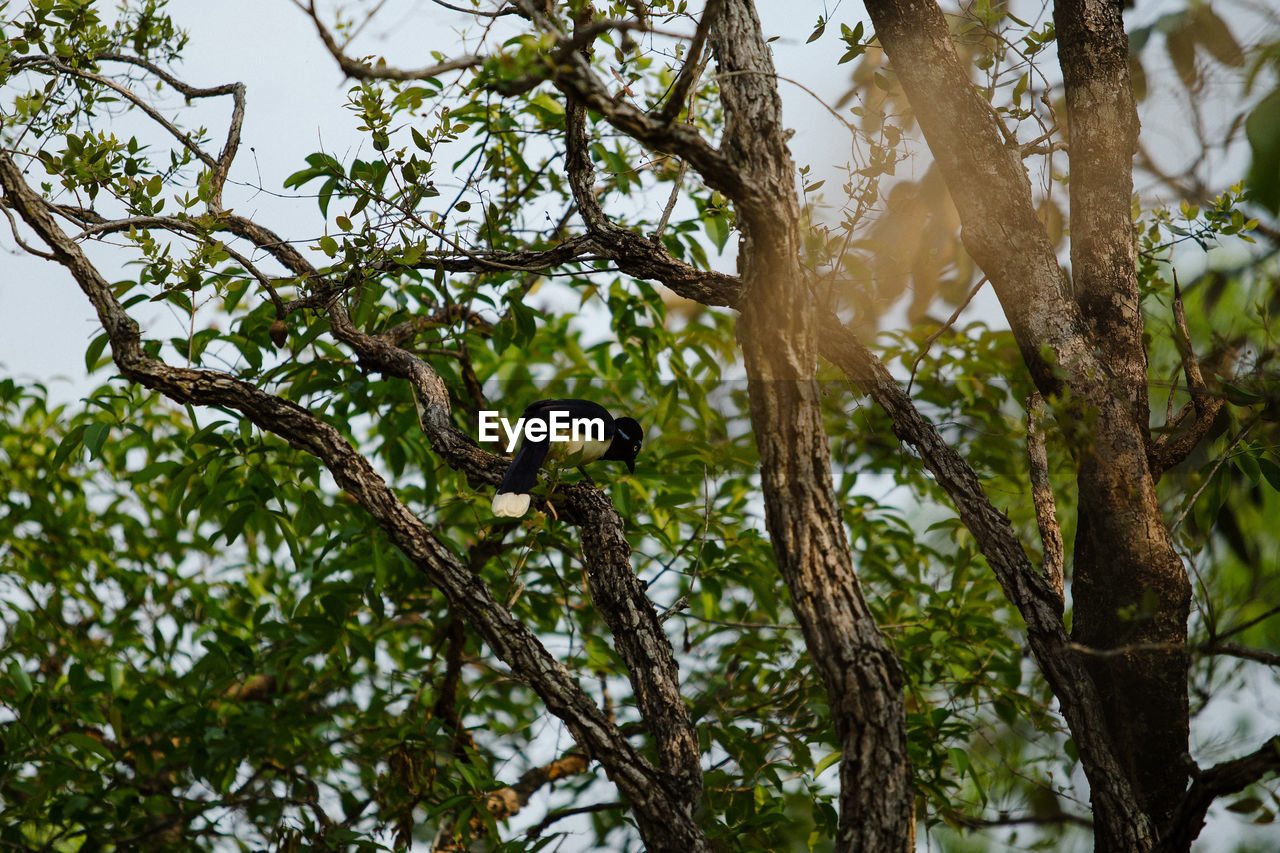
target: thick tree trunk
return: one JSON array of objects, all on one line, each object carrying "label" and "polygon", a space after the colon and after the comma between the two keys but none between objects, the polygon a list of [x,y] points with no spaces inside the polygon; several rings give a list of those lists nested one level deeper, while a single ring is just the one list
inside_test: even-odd
[{"label": "thick tree trunk", "polygon": [[[1071,256],[1074,294],[1096,344],[1110,366],[1111,396],[1129,405],[1104,404],[1111,416],[1099,418],[1094,439],[1078,449],[1079,520],[1074,555],[1074,639],[1083,645],[1107,651],[1132,646],[1132,651],[1086,659],[1099,690],[1118,759],[1132,780],[1142,807],[1158,828],[1167,825],[1185,790],[1187,778],[1181,758],[1188,750],[1187,639],[1190,587],[1185,569],[1175,553],[1158,505],[1148,458],[1147,364],[1137,281],[1131,212],[1132,162],[1139,130],[1128,74],[1128,44],[1119,5],[1111,0],[1058,0],[1054,12],[1070,127]],[[1098,842],[1100,851],[1124,848],[1104,831],[1109,823],[1101,821]]]},{"label": "thick tree trunk", "polygon": [[[1102,738],[1082,727],[1093,712],[1075,715],[1060,683],[1055,685],[1091,780],[1099,850],[1146,850],[1154,843],[1153,830],[1166,822],[1186,785],[1180,758],[1187,749],[1186,624],[1190,588],[1159,511],[1148,461],[1146,373],[1130,223],[1131,159],[1137,128],[1127,77],[1127,47],[1118,5],[1110,0],[1059,2],[1056,14],[1071,126],[1073,289],[1067,290],[1053,247],[1036,218],[1030,185],[1016,146],[1007,145],[989,108],[958,62],[945,19],[933,0],[867,0],[867,8],[960,211],[965,247],[991,279],[1036,385],[1048,397],[1069,390],[1079,413],[1092,416],[1091,435],[1077,443],[1080,517],[1074,556],[1074,639],[1105,651],[1138,643],[1142,648],[1085,657],[1094,690],[1080,689],[1078,698],[1096,704],[1107,730]],[[1044,349],[1052,350],[1056,366],[1046,363]]]},{"label": "thick tree trunk", "polygon": [[814,379],[816,312],[799,264],[802,251],[794,165],[785,144],[773,65],[751,2],[727,0],[711,29],[711,43],[718,62],[727,121],[722,150],[753,186],[753,196],[737,206],[743,238],[740,257],[744,287],[738,331],[748,373],[752,422],[761,456],[767,522],[775,552],[812,657],[827,690],[841,746],[841,813],[836,850],[882,853],[912,849],[914,794],[906,745],[902,676],[899,663],[873,621],[858,583],[832,481],[830,451],[822,420],[819,391]]}]

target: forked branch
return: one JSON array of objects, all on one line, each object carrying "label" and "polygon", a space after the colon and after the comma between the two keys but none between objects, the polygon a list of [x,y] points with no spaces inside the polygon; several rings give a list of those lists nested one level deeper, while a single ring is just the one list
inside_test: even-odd
[{"label": "forked branch", "polygon": [[1254,752],[1241,758],[1219,764],[1201,773],[1194,780],[1176,811],[1156,850],[1171,853],[1187,850],[1203,828],[1206,814],[1213,801],[1219,797],[1237,792],[1271,774],[1280,772],[1280,736],[1273,736]]}]

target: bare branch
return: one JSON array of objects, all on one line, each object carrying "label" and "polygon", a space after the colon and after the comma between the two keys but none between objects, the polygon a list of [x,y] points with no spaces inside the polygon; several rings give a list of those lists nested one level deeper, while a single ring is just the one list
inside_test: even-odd
[{"label": "bare branch", "polygon": [[320,20],[313,2],[304,5],[298,0],[293,0],[294,4],[310,17],[320,38],[343,72],[351,78],[361,80],[380,79],[404,81],[429,79],[451,71],[470,68],[483,63],[484,57],[473,54],[461,56],[415,70],[407,70],[385,65],[375,66],[348,56],[338,44],[329,30]]},{"label": "bare branch", "polygon": [[150,61],[139,57],[111,52],[99,54],[98,59],[135,65],[148,71],[189,99],[197,99],[220,96],[229,94],[233,96],[233,110],[225,143],[217,158],[217,164],[214,169],[211,183],[213,194],[209,205],[216,210],[221,208],[222,192],[233,160],[238,149],[245,110],[245,85],[238,82],[215,87],[201,88],[192,86],[180,80]]},{"label": "bare branch", "polygon": [[510,5],[506,5],[500,8],[496,11],[484,11],[476,9],[470,9],[454,5],[443,0],[431,0],[434,4],[451,10],[465,13],[476,17],[495,18],[502,17],[519,13],[517,9]]},{"label": "bare branch", "polygon": [[1280,613],[1280,605],[1276,605],[1259,615],[1218,634],[1215,639],[1221,640],[1242,632],[1267,619]]},{"label": "bare branch", "polygon": [[1174,283],[1173,313],[1175,334],[1174,341],[1179,352],[1191,399],[1165,426],[1165,431],[1154,438],[1149,449],[1149,460],[1155,477],[1184,460],[1208,434],[1225,404],[1225,397],[1211,393],[1205,381],[1202,370],[1191,343],[1180,288],[1175,270]]},{"label": "bare branch", "polygon": [[562,809],[551,812],[542,820],[527,831],[526,836],[531,839],[536,839],[553,823],[573,815],[594,813],[602,811],[616,810],[624,808],[626,804],[619,802],[606,802],[571,808]]},{"label": "bare branch", "polygon": [[969,305],[984,285],[988,282],[988,278],[984,275],[972,286],[964,298],[948,318],[939,328],[929,335],[921,345],[920,350],[913,362],[906,393],[910,393],[919,365],[933,344],[943,334],[954,325],[960,315]]},{"label": "bare branch", "polygon": [[1175,532],[1190,512],[1201,495],[1212,481],[1215,474],[1226,462],[1235,448],[1247,435],[1258,421],[1256,417],[1242,428],[1208,473],[1199,487],[1187,501],[1183,509],[1168,529]]},{"label": "bare branch", "polygon": [[[548,78],[560,90],[600,114],[614,127],[655,151],[672,153],[682,157],[714,188],[743,204],[751,205],[754,199],[760,212],[768,210],[768,203],[761,198],[755,187],[730,165],[728,159],[689,125],[663,122],[613,95],[591,68],[587,60],[573,51],[557,52],[556,61],[549,63]],[[531,0],[520,0],[517,6],[542,29],[563,35],[553,22],[549,21]],[[527,90],[541,80],[529,80],[513,84],[517,90]],[[641,28],[636,23],[624,22],[630,28]],[[511,87],[503,86],[500,90],[506,92]]]},{"label": "bare branch", "polygon": [[0,205],[0,212],[2,212],[8,221],[10,226],[12,235],[17,245],[24,251],[34,256],[47,260],[56,261],[56,258],[52,254],[35,248],[24,242],[18,230],[17,224],[10,210],[8,205]]},{"label": "bare branch", "polygon": [[1225,643],[1219,642],[1207,644],[1200,649],[1205,653],[1231,656],[1264,664],[1268,666],[1280,667],[1280,653],[1249,647],[1235,643]]},{"label": "bare branch", "polygon": [[130,89],[104,76],[82,69],[70,67],[54,56],[30,57],[60,73],[88,80],[111,89],[136,106],[180,142],[183,146],[212,170],[216,170],[218,163],[201,148],[193,139],[170,122],[153,107]]},{"label": "bare branch", "polygon": [[1174,292],[1172,306],[1176,332],[1175,343],[1180,355],[1189,390],[1198,418],[1204,418],[1210,404],[1208,392],[1190,337],[1176,269],[1173,273]]},{"label": "bare branch", "polygon": [[683,106],[691,88],[699,77],[702,67],[702,53],[708,29],[720,13],[723,6],[723,0],[709,0],[704,9],[687,52],[685,61],[671,89],[666,102],[657,114],[658,119],[669,124],[675,120]]},{"label": "bare branch", "polygon": [[1269,775],[1280,771],[1280,736],[1273,736],[1254,752],[1241,758],[1219,764],[1204,771],[1195,779],[1176,810],[1156,849],[1160,853],[1173,853],[1187,850],[1203,828],[1206,814],[1213,801],[1221,796],[1237,792]]},{"label": "bare branch", "polygon": [[1028,422],[1027,449],[1033,502],[1044,553],[1043,570],[1045,577],[1060,599],[1064,596],[1064,544],[1060,527],[1056,515],[1056,503],[1049,475],[1043,416],[1043,401],[1038,393],[1033,393],[1027,404]]}]

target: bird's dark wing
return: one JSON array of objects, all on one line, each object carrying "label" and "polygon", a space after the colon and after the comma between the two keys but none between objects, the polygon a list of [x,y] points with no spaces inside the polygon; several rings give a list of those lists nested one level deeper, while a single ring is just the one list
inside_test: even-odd
[{"label": "bird's dark wing", "polygon": [[532,418],[548,420],[551,413],[556,411],[565,412],[572,419],[598,419],[604,422],[604,439],[612,439],[615,430],[613,417],[603,406],[591,400],[572,399],[559,399],[543,400],[532,403],[525,410],[522,416],[527,420]]},{"label": "bird's dark wing", "polygon": [[538,472],[548,453],[549,441],[545,440],[534,442],[525,439],[505,474],[497,490],[497,494],[508,493],[528,493],[536,485]]}]

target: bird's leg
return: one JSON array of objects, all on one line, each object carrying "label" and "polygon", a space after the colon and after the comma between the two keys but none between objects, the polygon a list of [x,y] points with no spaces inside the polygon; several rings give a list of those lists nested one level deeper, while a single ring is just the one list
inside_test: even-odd
[{"label": "bird's leg", "polygon": [[594,487],[596,485],[591,477],[587,472],[582,466],[578,466],[577,469],[578,471],[583,477],[587,483]]},{"label": "bird's leg", "polygon": [[559,469],[553,469],[550,474],[549,479],[549,487],[546,499],[546,509],[553,519],[559,521],[552,498],[555,494],[560,482],[560,474]]}]

